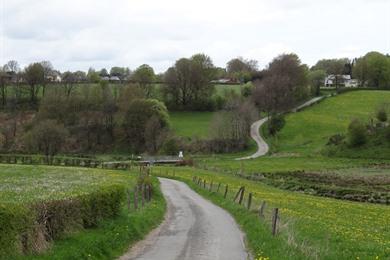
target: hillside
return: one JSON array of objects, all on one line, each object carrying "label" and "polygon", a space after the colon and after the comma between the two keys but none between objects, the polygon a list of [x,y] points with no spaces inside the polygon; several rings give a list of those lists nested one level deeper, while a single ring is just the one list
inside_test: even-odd
[{"label": "hillside", "polygon": [[348,125],[353,118],[358,118],[367,123],[370,116],[373,116],[377,107],[385,102],[390,102],[390,91],[354,91],[326,99],[319,104],[311,107],[299,113],[289,114],[286,118],[286,124],[277,137],[271,141],[274,150],[279,153],[290,153],[295,155],[304,156],[316,154],[320,153],[328,141],[329,137],[335,134],[342,133],[346,133]]}]

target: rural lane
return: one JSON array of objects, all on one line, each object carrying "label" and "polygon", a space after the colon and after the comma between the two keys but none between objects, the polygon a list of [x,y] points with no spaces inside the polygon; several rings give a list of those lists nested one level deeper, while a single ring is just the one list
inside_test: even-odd
[{"label": "rural lane", "polygon": [[187,259],[196,260],[232,260],[249,259],[244,242],[244,236],[232,217],[224,210],[205,199],[195,192],[182,182],[163,178],[159,178],[162,191],[167,202],[167,213],[164,222],[147,236],[145,240],[139,242],[120,258],[122,260],[128,259],[151,260],[183,260]]},{"label": "rural lane", "polygon": [[[253,154],[249,156],[238,158],[235,159],[237,160],[243,160],[254,159],[263,156],[268,153],[269,149],[268,145],[260,134],[260,128],[264,123],[268,121],[269,117],[265,117],[255,122],[251,125],[250,134],[251,138],[256,142],[258,148],[257,151]],[[316,97],[308,101],[293,109],[291,112],[296,112],[317,102],[326,97],[322,96],[319,96],[321,97]]]}]

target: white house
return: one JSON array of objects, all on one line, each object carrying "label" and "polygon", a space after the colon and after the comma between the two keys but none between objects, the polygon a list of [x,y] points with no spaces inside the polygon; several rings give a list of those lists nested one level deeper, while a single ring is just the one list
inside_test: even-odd
[{"label": "white house", "polygon": [[352,79],[351,76],[352,75],[335,75],[331,74],[326,77],[324,83],[324,87],[328,87],[329,88],[338,86],[347,87],[358,87],[358,82],[356,79]]}]

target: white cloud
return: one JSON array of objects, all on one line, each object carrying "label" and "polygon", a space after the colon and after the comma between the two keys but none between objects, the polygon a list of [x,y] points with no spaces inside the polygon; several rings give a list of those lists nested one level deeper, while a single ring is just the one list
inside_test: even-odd
[{"label": "white cloud", "polygon": [[116,66],[128,66],[133,69],[146,62],[154,67],[156,71],[164,71],[179,58],[201,52],[210,55],[217,66],[224,66],[229,59],[238,56],[259,60],[260,66],[266,66],[276,55],[286,52],[296,52],[304,63],[314,64],[320,58],[344,56],[352,57],[359,56],[370,50],[390,52],[390,0],[336,0],[321,1],[299,0],[244,0],[240,1],[226,0],[189,0],[185,1],[173,0],[160,1],[156,0],[40,0],[0,0],[1,8],[0,49],[0,64],[14,58],[24,65],[34,61],[51,60],[54,66],[62,70],[87,69],[91,66],[96,68]]}]

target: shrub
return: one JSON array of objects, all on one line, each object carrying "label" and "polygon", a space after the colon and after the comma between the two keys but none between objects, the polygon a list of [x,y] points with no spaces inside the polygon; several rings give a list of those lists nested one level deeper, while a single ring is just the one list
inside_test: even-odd
[{"label": "shrub", "polygon": [[4,204],[0,204],[0,259],[6,259],[17,254],[17,252],[26,253],[28,248],[27,243],[28,240],[26,239],[30,230],[34,223],[31,212],[27,208],[17,205]]},{"label": "shrub", "polygon": [[54,120],[45,120],[38,122],[26,136],[25,139],[26,144],[27,144],[32,152],[37,151],[42,152],[46,157],[47,162],[51,163],[53,158],[61,149],[68,133],[64,126],[58,123]]},{"label": "shrub", "polygon": [[349,145],[354,147],[359,146],[360,146],[366,143],[367,139],[367,131],[365,126],[360,120],[356,119],[355,119],[349,124],[348,129],[348,141]]},{"label": "shrub", "polygon": [[163,145],[160,152],[165,155],[178,155],[179,151],[180,142],[177,138],[173,137],[168,137],[170,138],[167,138],[163,144]]},{"label": "shrub", "polygon": [[101,188],[97,191],[76,197],[63,200],[45,201],[30,205],[0,204],[0,259],[6,259],[17,255],[31,253],[40,253],[48,248],[50,241],[60,238],[66,233],[86,228],[95,227],[101,220],[118,216],[125,197],[125,191],[123,186],[116,185]]},{"label": "shrub", "polygon": [[385,137],[389,143],[390,141],[390,126],[387,126],[385,130]]},{"label": "shrub", "polygon": [[275,135],[278,132],[284,127],[285,123],[285,119],[283,115],[279,114],[280,115],[272,115],[270,121],[269,119],[268,128],[269,132],[271,135]]},{"label": "shrub", "polygon": [[342,144],[345,139],[345,135],[341,134],[336,134],[332,136],[331,136],[328,141],[327,145],[338,145]]},{"label": "shrub", "polygon": [[376,113],[376,118],[381,122],[386,122],[388,118],[387,117],[387,113],[385,109],[383,108],[379,108]]}]

